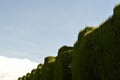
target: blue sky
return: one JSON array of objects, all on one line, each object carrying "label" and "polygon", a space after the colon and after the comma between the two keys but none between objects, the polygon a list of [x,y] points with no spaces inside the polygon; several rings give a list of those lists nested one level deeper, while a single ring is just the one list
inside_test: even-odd
[{"label": "blue sky", "polygon": [[27,58],[33,61],[42,62],[43,62],[44,57],[51,55],[56,56],[59,48],[64,45],[72,46],[75,42],[77,40],[77,36],[80,30],[81,29],[82,29],[86,26],[98,26],[101,22],[105,20],[110,16],[112,15],[113,8],[115,4],[119,2],[120,0],[0,0],[0,56],[4,56],[14,58],[21,58],[19,59]]}]

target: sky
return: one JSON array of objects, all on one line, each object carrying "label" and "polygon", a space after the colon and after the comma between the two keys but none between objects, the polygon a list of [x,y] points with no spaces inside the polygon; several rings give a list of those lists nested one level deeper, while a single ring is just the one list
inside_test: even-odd
[{"label": "sky", "polygon": [[[59,48],[65,45],[69,46],[73,46],[77,39],[78,34],[80,30],[85,28],[87,26],[97,26],[113,14],[113,9],[115,5],[115,4],[120,2],[120,0],[69,0],[0,0],[0,57],[4,57],[5,60],[12,59],[23,61],[26,60],[30,61],[32,65],[32,63],[38,64],[39,63],[43,63],[46,56],[56,56]],[[21,66],[27,66],[25,65],[27,64],[23,65]],[[2,63],[1,58],[0,60]],[[7,64],[10,65],[12,64]]]}]

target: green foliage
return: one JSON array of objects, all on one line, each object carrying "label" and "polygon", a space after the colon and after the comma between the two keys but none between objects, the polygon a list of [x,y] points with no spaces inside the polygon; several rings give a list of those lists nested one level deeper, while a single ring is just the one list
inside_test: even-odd
[{"label": "green foliage", "polygon": [[44,64],[39,64],[37,67],[37,69],[41,69],[43,65]]},{"label": "green foliage", "polygon": [[22,80],[21,76],[20,78],[19,76],[18,80]]},{"label": "green foliage", "polygon": [[49,56],[45,58],[45,60],[44,64],[51,63],[55,61],[55,57],[51,56]]},{"label": "green foliage", "polygon": [[60,48],[58,52],[58,56],[56,58],[54,65],[54,73],[53,78],[54,76],[53,80],[71,80],[72,79],[71,76],[72,76],[71,71],[71,65],[72,55],[72,51],[73,47],[70,47],[64,46]]},{"label": "green foliage", "polygon": [[43,65],[41,64],[39,64],[36,69],[34,69],[30,72],[32,73],[28,73],[21,78],[20,76],[18,79],[19,80],[40,80],[41,74],[41,70]]},{"label": "green foliage", "polygon": [[55,59],[55,57],[51,56],[47,57],[46,56],[44,64],[41,71],[41,76],[40,80],[53,80],[53,66]]},{"label": "green foliage", "polygon": [[45,58],[44,65],[40,64],[36,67],[38,68],[32,70],[31,73],[28,73],[22,77],[19,77],[18,80],[120,80],[120,44],[120,4],[114,7],[114,14],[101,24],[100,24],[98,28],[88,27],[88,26],[83,30],[79,33],[77,42],[75,43],[73,47],[64,46],[59,49],[57,57],[50,56]]},{"label": "green foliage", "polygon": [[116,4],[114,10],[114,15],[119,16],[120,16],[119,13],[120,15],[120,4]]},{"label": "green foliage", "polygon": [[120,45],[118,45],[120,42],[120,10],[120,6],[117,6],[115,10],[116,10],[113,16],[111,17],[101,25],[100,24],[99,28],[93,30],[89,33],[87,33],[87,35],[83,35],[86,34],[86,30],[86,29],[81,32],[80,33],[78,39],[78,40],[74,46],[73,52],[72,69],[72,75],[73,75],[72,79],[75,80],[119,80],[120,78],[120,70],[119,66],[120,60],[120,54],[119,56],[120,50]]}]

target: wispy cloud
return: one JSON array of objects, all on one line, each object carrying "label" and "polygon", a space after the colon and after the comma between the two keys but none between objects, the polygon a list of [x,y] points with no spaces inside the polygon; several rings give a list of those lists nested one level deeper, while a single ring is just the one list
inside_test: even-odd
[{"label": "wispy cloud", "polygon": [[26,73],[31,71],[32,69],[37,67],[38,63],[36,62],[31,61],[27,59],[24,59],[10,58],[2,56],[0,56],[0,80],[17,80],[17,78],[26,74]]}]

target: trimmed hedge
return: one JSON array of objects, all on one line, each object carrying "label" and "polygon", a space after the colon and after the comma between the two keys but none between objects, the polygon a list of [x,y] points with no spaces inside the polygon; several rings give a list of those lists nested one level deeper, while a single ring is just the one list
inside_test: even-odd
[{"label": "trimmed hedge", "polygon": [[72,72],[73,76],[72,79],[75,80],[120,80],[120,46],[120,16],[120,5],[118,5],[114,10],[114,15],[112,16],[97,28],[95,29],[91,32],[86,35],[83,34],[87,34],[82,32],[86,32],[86,29],[81,32],[80,33],[78,39],[78,40],[74,46],[74,51],[73,49],[74,54],[73,55],[72,68]]},{"label": "trimmed hedge", "polygon": [[36,67],[38,68],[32,70],[31,73],[28,73],[22,77],[19,77],[18,80],[120,80],[120,38],[120,4],[115,6],[113,16],[109,17],[106,21],[99,25],[99,27],[95,28],[87,26],[85,29],[81,30],[78,36],[78,40],[76,42],[73,47],[64,46],[59,49],[58,54],[56,57],[50,56],[45,58],[44,65],[40,64]]}]

